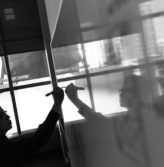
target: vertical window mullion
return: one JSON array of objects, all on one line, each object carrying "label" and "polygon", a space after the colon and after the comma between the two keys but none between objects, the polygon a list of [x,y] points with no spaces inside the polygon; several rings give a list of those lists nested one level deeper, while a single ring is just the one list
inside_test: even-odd
[{"label": "vertical window mullion", "polygon": [[2,45],[4,54],[4,58],[6,66],[7,76],[8,76],[9,88],[12,102],[13,106],[14,113],[16,122],[17,130],[17,131],[20,136],[21,132],[21,131],[19,119],[18,115],[16,102],[13,88],[12,79],[11,73],[10,70],[9,61],[8,57],[7,50],[6,46],[5,41],[4,33],[2,23],[0,18],[0,32],[2,40]]},{"label": "vertical window mullion", "polygon": [[15,96],[13,88],[12,77],[11,75],[9,63],[8,56],[6,53],[5,55],[4,58],[5,56],[6,69],[7,71],[9,84],[10,92],[11,97],[14,111],[15,118],[17,127],[18,134],[20,135],[21,133],[20,123],[19,120],[17,108]]},{"label": "vertical window mullion", "polygon": [[77,5],[75,1],[76,0],[71,0],[73,1],[74,9],[76,14],[74,18],[76,19],[77,24],[79,32],[78,32],[81,43],[81,47],[83,55],[84,61],[84,65],[86,74],[86,78],[89,92],[90,99],[92,108],[93,108],[94,111],[95,109],[95,105],[94,100],[92,87],[91,80],[89,76],[89,72],[90,73],[88,69],[87,61],[86,57],[86,53],[84,45],[84,42],[82,34],[83,30],[82,32],[80,25],[79,16],[77,9]]}]

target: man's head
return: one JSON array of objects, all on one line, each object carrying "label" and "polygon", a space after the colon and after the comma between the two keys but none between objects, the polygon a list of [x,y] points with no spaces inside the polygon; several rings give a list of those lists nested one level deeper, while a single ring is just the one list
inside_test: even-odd
[{"label": "man's head", "polygon": [[4,112],[4,110],[1,106],[0,108],[0,133],[1,135],[5,135],[9,129],[10,130],[12,128],[12,124],[10,118],[9,114],[8,116],[5,110]]},{"label": "man's head", "polygon": [[120,102],[121,106],[129,108],[136,104],[142,103],[143,104],[146,100],[148,97],[150,93],[149,87],[147,85],[147,79],[143,76],[132,75],[134,74],[130,75],[128,75],[125,79],[122,88],[120,90]]}]

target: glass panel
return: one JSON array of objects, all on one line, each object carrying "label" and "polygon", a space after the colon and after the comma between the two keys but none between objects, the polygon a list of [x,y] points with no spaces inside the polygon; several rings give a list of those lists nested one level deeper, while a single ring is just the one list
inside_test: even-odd
[{"label": "glass panel", "polygon": [[94,77],[91,78],[91,82],[93,91],[93,94],[96,111],[106,115],[107,114],[126,111],[126,109],[120,106],[119,99],[119,91],[122,86],[124,77],[124,74],[121,72],[119,73],[110,74],[106,75],[102,75]]},{"label": "glass panel", "polygon": [[84,42],[94,41],[103,39],[107,38],[108,34],[108,28],[107,27],[104,27],[100,28],[96,28],[98,29],[94,28],[92,30],[88,31],[86,31],[82,32],[82,38]]},{"label": "glass panel", "polygon": [[107,55],[106,51],[107,53],[107,48],[106,48],[108,40],[101,40],[103,41],[98,41],[87,43],[84,44],[85,53],[88,66],[89,69],[95,68],[99,68],[105,66],[105,65],[107,62],[107,56],[105,55]]},{"label": "glass panel", "polygon": [[[164,59],[164,31],[163,33],[164,25],[164,16],[159,16],[161,17],[157,17],[153,19],[152,20],[153,28],[148,31],[152,30],[151,31],[152,36],[153,35],[152,33],[154,32],[154,44],[157,49],[156,58],[157,60],[157,58]],[[153,41],[153,38],[152,39]],[[153,42],[152,43],[153,45]]]},{"label": "glass panel", "polygon": [[[62,106],[63,112],[64,122],[70,122],[79,120],[83,119],[83,117],[77,113],[77,109],[67,97],[65,93],[65,96],[64,101]],[[78,80],[72,80],[65,82],[60,82],[59,85],[61,87],[69,85],[71,83],[75,84],[78,87],[82,87],[86,89],[83,90],[78,90],[78,96],[82,99],[83,99],[84,102],[90,106],[91,106],[90,101],[89,94],[88,90],[87,83],[86,79],[80,79]]]},{"label": "glass panel", "polygon": [[[97,112],[101,112],[104,115],[111,115],[112,113],[116,113],[123,112],[127,111],[126,107],[122,106],[121,103],[120,90],[122,90],[124,85],[124,81],[128,75],[133,74],[139,76],[146,70],[141,71],[141,69],[135,69],[135,70],[127,72],[112,73],[110,74],[96,76],[91,78],[91,82],[93,91],[93,94],[95,106]],[[135,84],[134,82],[133,84]]]},{"label": "glass panel", "polygon": [[59,79],[67,77],[72,77],[77,75],[84,74],[84,67],[83,58],[82,54],[81,45],[73,45],[71,46],[61,47],[53,49],[53,52],[55,65],[57,77]]},{"label": "glass panel", "polygon": [[11,97],[9,92],[3,92],[5,93],[1,93],[0,96],[0,106],[5,110],[6,110],[8,115],[9,115],[12,122],[12,129],[7,132],[7,136],[9,137],[14,135],[17,134],[17,131],[15,118],[13,109],[12,104]]},{"label": "glass panel", "polygon": [[16,100],[20,122],[21,130],[23,131],[36,128],[38,127],[38,125],[42,123],[46,117],[52,106],[53,102],[53,98],[50,96],[46,97],[45,94],[53,90],[51,85],[47,85],[45,86],[44,86],[29,88],[21,90],[16,90],[15,93]]},{"label": "glass panel", "polygon": [[[81,27],[91,27],[99,25],[102,25],[108,22],[113,22],[125,20],[132,20],[140,14],[138,9],[139,1],[130,1],[112,0],[113,1],[105,0],[94,0],[90,1],[84,0],[85,1],[76,0],[77,14],[79,16],[79,20]],[[130,16],[129,14],[130,12]]]},{"label": "glass panel", "polygon": [[164,10],[164,1],[162,0],[156,0],[152,1],[148,1],[140,3],[140,9],[141,15],[147,15],[154,14],[158,12],[163,12]]},{"label": "glass panel", "polygon": [[8,81],[8,77],[7,73],[6,66],[5,62],[4,57],[0,57],[0,89],[9,87]]},{"label": "glass panel", "polygon": [[154,78],[156,82],[155,83],[157,89],[156,90],[155,96],[156,94],[156,96],[160,95],[160,96],[164,94],[164,64],[161,64],[154,66],[153,70],[154,68],[154,75],[155,77]]},{"label": "glass panel", "polygon": [[34,52],[31,52],[19,54],[9,55],[9,61],[12,78],[12,79],[14,86],[24,85],[33,83],[45,81],[49,81],[50,80],[48,72],[48,68],[46,58],[45,52],[43,51],[38,51]]},{"label": "glass panel", "polygon": [[155,66],[151,66],[150,70],[151,72],[151,82],[148,83],[149,87],[151,84],[151,92],[153,92],[152,97],[153,97],[151,103],[153,107],[153,110],[149,109],[148,111],[143,113],[144,114],[143,116],[146,129],[146,134],[149,144],[149,148],[151,156],[152,157],[151,160],[154,165],[152,166],[158,166],[158,164],[160,164],[159,166],[163,166],[164,162],[162,156],[164,149],[163,144],[164,146],[164,136],[162,132],[164,131],[164,89],[163,91],[164,85],[163,74],[164,70],[163,69],[164,65],[161,60],[160,63]]},{"label": "glass panel", "polygon": [[73,166],[77,166],[80,161],[80,166],[92,166],[90,165],[98,167],[105,163],[104,167],[110,166],[111,164],[118,167],[122,166],[137,167],[141,166],[146,167],[149,162],[147,158],[149,154],[147,147],[147,140],[145,136],[145,131],[148,127],[144,126],[147,126],[147,122],[143,122],[143,114],[145,119],[149,119],[152,112],[150,103],[151,99],[151,95],[152,89],[149,89],[151,85],[149,81],[148,75],[143,75],[147,71],[144,69],[138,69],[130,71],[124,71],[119,73],[115,73],[93,77],[91,79],[91,84],[93,91],[96,112],[91,112],[86,110],[85,115],[85,121],[78,124],[72,124],[66,127],[68,137],[67,140],[69,148],[69,153]]},{"label": "glass panel", "polygon": [[102,40],[93,42],[85,43],[84,45],[86,57],[88,65],[88,67],[90,70],[90,72],[95,72],[100,70],[100,67],[102,72],[103,68],[105,70],[110,70],[112,65],[114,67],[119,67],[135,65],[141,64],[143,61],[144,56],[143,55],[143,50],[141,40],[141,36],[138,34],[132,34],[130,35],[129,35],[117,37],[110,39]]},{"label": "glass panel", "polygon": [[100,21],[99,16],[98,9],[97,11],[98,6],[97,8],[96,4],[97,6],[96,1],[92,0],[93,1],[88,1],[86,0],[82,2],[83,1],[78,0],[76,1],[77,9],[77,13],[78,11],[77,15],[79,16],[79,20],[81,24],[82,27],[87,26],[91,26],[98,25]]},{"label": "glass panel", "polygon": [[[164,129],[163,112],[164,108],[163,104],[164,100],[163,96],[158,95],[164,95],[163,68],[162,60],[160,64],[148,64],[150,60],[157,60],[158,54],[158,40],[163,40],[163,34],[162,30],[163,18],[162,13],[157,13],[160,15],[153,15],[144,18],[143,15],[151,14],[163,10],[162,0],[149,1],[153,4],[155,2],[159,5],[152,5],[153,9],[149,9],[144,12],[140,10],[140,1],[116,0],[95,0],[89,1],[76,1],[77,11],[79,18],[80,26],[84,31],[81,36],[87,41],[95,40],[96,41],[84,43],[84,48],[81,55],[86,56],[87,64],[90,73],[97,72],[97,76],[91,77],[91,85],[93,92],[93,99],[95,104],[96,112],[90,112],[86,110],[84,116],[86,120],[75,124],[69,124],[66,126],[67,140],[69,149],[69,153],[71,161],[71,165],[80,167],[87,166],[97,167],[102,166],[106,167],[111,166],[119,167],[124,166],[130,167],[163,166],[164,162],[163,156],[164,152],[163,146],[164,144],[164,137],[163,133]],[[95,29],[101,24],[106,22],[110,24],[104,25],[109,28],[108,35],[104,40],[100,40],[99,35],[95,33]],[[138,64],[137,69],[129,71],[123,67],[127,67]],[[121,67],[119,73],[112,73],[112,67]],[[157,99],[157,108],[153,107]],[[142,65],[143,69],[138,68],[139,65]],[[111,74],[105,73],[107,69]],[[102,75],[98,75],[101,70]],[[145,0],[141,2],[149,2]],[[123,22],[123,26],[119,23]],[[159,116],[157,117],[157,111]]]},{"label": "glass panel", "polygon": [[[145,38],[145,42],[147,46],[147,50],[150,62],[151,61],[163,59],[164,49],[164,35],[163,31],[164,25],[164,15],[163,17],[164,8],[163,4],[164,2],[161,0],[155,0],[153,1],[148,1],[143,3],[142,2],[140,7],[141,11],[141,14],[144,15],[150,15],[147,19],[143,20],[143,25]],[[153,16],[149,14],[154,14]]]}]

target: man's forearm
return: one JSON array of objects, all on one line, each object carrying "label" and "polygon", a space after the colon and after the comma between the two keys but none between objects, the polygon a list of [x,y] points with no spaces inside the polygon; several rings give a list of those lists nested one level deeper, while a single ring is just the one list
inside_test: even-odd
[{"label": "man's forearm", "polygon": [[60,112],[61,108],[57,106],[53,106],[49,113],[48,114],[44,122],[46,124],[51,124],[51,125],[58,121],[58,120],[60,117]]},{"label": "man's forearm", "polygon": [[59,113],[60,115],[61,109],[61,105],[59,104],[54,104],[52,108],[52,110]]},{"label": "man's forearm", "polygon": [[91,108],[81,100],[79,98],[71,102],[79,109],[78,111],[82,116],[86,117],[91,113],[93,113],[93,109]]}]

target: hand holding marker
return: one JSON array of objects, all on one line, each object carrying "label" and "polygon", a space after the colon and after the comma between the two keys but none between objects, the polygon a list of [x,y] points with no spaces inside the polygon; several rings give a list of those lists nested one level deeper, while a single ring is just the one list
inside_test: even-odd
[{"label": "hand holding marker", "polygon": [[[84,90],[86,88],[82,87],[76,87],[77,90]],[[46,96],[48,96],[54,93],[54,90],[50,92],[45,95]],[[66,88],[66,86],[62,86],[64,87],[60,87],[62,88]]]}]

